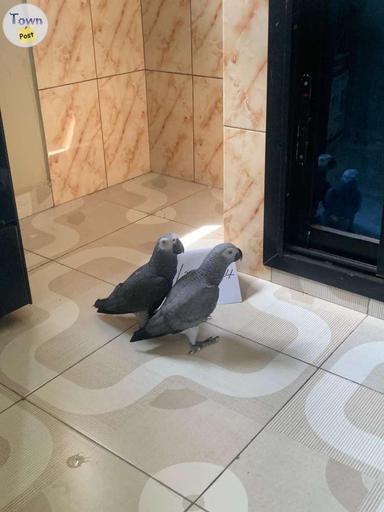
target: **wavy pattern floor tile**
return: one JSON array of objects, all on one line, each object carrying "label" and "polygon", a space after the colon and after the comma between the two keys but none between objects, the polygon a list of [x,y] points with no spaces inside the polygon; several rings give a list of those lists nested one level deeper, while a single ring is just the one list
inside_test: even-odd
[{"label": "wavy pattern floor tile", "polygon": [[384,490],[384,486],[368,476],[321,453],[317,452],[286,436],[268,429],[260,434],[248,448],[223,474],[197,502],[209,512],[282,512],[362,512],[367,502],[371,500],[375,506],[371,510],[379,510],[381,499],[379,491]]},{"label": "wavy pattern floor tile", "polygon": [[367,317],[326,362],[323,367],[332,372],[378,391],[384,394],[384,321],[371,317]]},{"label": "wavy pattern floor tile", "polygon": [[205,186],[179,179],[153,173],[149,173],[116,186],[111,187],[97,193],[97,197],[125,207],[132,208],[143,212],[152,213],[173,204],[206,188]]},{"label": "wavy pattern floor tile", "polygon": [[71,511],[88,512],[102,511],[125,512],[184,512],[191,504],[187,499],[178,495],[67,427],[32,405],[25,402],[21,405],[16,405],[0,415],[0,510],[4,512],[67,512]]},{"label": "wavy pattern floor tile", "polygon": [[19,400],[20,400],[20,397],[5,387],[0,384],[0,413],[4,411]]},{"label": "wavy pattern floor tile", "polygon": [[156,215],[172,220],[193,226],[198,227],[206,225],[218,225],[223,226],[223,190],[211,188],[204,190],[173,205],[156,212]]},{"label": "wavy pattern floor tile", "polygon": [[315,370],[304,363],[210,326],[205,325],[201,338],[220,334],[222,340],[194,357],[188,355],[188,345],[182,336],[130,344],[128,334],[123,335],[29,397],[32,401],[81,431],[184,495],[197,497],[230,461],[273,416]]},{"label": "wavy pattern floor tile", "polygon": [[181,236],[186,249],[201,247],[210,247],[220,243],[222,239],[219,234],[220,226],[213,225],[208,229],[198,229],[165,219],[154,216],[150,216],[67,255],[59,260],[64,264],[111,283],[117,284],[125,279],[139,266],[145,263],[149,258],[153,250],[154,243],[163,233],[173,232]]},{"label": "wavy pattern floor tile", "polygon": [[28,271],[30,271],[38,267],[43,265],[45,263],[49,262],[49,260],[43,257],[28,251],[24,251],[25,255],[26,263]]},{"label": "wavy pattern floor tile", "polygon": [[289,437],[348,466],[369,476],[380,479],[384,484],[384,396],[378,393],[326,372],[320,370],[279,414],[271,424],[271,428],[285,434]]},{"label": "wavy pattern floor tile", "polygon": [[54,258],[66,253],[142,218],[145,214],[128,208],[103,201],[97,195],[91,195],[42,212],[22,220],[21,225],[24,248],[45,257]]},{"label": "wavy pattern floor tile", "polygon": [[12,389],[23,395],[29,393],[110,340],[132,325],[134,320],[128,317],[99,317],[92,306],[96,298],[110,294],[112,286],[55,263],[51,263],[32,271],[30,281],[34,305],[26,307],[0,319],[0,381]]},{"label": "wavy pattern floor tile", "polygon": [[210,322],[312,364],[319,365],[327,358],[360,323],[365,318],[364,314],[309,296],[303,293],[287,289],[273,283],[242,275],[242,289],[244,302],[240,304],[219,306],[214,313]]}]

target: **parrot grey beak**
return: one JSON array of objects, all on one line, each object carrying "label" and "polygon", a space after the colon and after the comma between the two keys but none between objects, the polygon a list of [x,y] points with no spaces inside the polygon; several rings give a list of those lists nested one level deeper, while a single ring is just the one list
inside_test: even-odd
[{"label": "parrot grey beak", "polygon": [[237,254],[235,258],[235,262],[236,261],[242,260],[243,256],[243,255],[242,251],[238,248],[238,250]]},{"label": "parrot grey beak", "polygon": [[177,240],[173,245],[173,251],[175,254],[179,254],[184,252],[184,247],[182,243],[178,238]]}]

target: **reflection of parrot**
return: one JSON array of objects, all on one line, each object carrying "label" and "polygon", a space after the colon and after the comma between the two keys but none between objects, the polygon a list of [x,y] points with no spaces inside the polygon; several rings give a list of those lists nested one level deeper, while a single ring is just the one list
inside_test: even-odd
[{"label": "reflection of parrot", "polygon": [[204,346],[214,342],[217,338],[210,338],[204,341],[197,342],[198,328],[201,323],[206,321],[217,305],[219,294],[219,286],[229,265],[242,258],[242,251],[231,243],[224,243],[216,246],[206,257],[198,269],[190,271],[177,282],[170,292],[161,308],[149,319],[145,326],[134,333],[131,342],[182,332],[187,335],[192,347],[191,353],[195,352]]},{"label": "reflection of parrot", "polygon": [[324,208],[323,221],[325,225],[336,228],[351,231],[355,216],[361,206],[361,194],[358,188],[358,171],[355,169],[346,169],[342,175],[339,181],[336,185],[329,189],[323,201]]},{"label": "reflection of parrot", "polygon": [[330,186],[329,182],[327,180],[327,175],[328,171],[334,168],[336,163],[335,159],[332,155],[328,154],[321,154],[318,158],[318,163],[316,171],[314,177],[314,210],[316,214],[318,206],[324,198]]},{"label": "reflection of parrot", "polygon": [[147,319],[161,304],[171,289],[177,269],[177,255],[184,252],[184,247],[176,234],[166,234],[159,238],[156,244],[149,262],[138,269],[124,282],[117,285],[109,297],[105,299],[99,299],[94,303],[99,313],[116,314],[135,313],[140,324],[143,325]]}]

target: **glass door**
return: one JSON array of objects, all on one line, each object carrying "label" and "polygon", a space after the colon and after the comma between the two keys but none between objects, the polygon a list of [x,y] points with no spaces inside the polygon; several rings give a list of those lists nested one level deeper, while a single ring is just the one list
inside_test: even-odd
[{"label": "glass door", "polygon": [[342,260],[346,266],[362,268],[371,273],[383,275],[380,242],[383,238],[382,227],[384,190],[384,0],[296,0],[292,26],[293,40],[293,61],[291,129],[292,135],[290,160],[289,197],[287,221],[287,243],[299,250],[311,249],[321,258]]}]

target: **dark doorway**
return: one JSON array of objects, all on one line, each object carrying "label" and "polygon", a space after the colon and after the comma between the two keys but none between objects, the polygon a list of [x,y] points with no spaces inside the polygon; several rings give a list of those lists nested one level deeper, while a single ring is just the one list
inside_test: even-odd
[{"label": "dark doorway", "polygon": [[382,221],[384,194],[384,3],[379,0],[292,0],[288,2],[270,1],[270,24],[265,225],[265,262],[272,266],[372,297],[383,299],[384,253]]},{"label": "dark doorway", "polygon": [[1,114],[0,111],[0,317],[17,309],[27,304],[31,303],[31,297],[26,266],[13,189],[11,175]]}]

